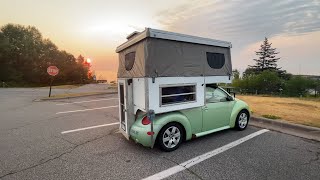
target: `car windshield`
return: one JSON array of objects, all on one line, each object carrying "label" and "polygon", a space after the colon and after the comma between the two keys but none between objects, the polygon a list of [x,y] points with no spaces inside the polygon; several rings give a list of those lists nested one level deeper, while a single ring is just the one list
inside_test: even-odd
[{"label": "car windshield", "polygon": [[228,95],[220,88],[217,86],[213,86],[207,85],[206,88],[206,102],[210,102],[211,103],[216,102],[220,102],[227,101],[227,99]]}]

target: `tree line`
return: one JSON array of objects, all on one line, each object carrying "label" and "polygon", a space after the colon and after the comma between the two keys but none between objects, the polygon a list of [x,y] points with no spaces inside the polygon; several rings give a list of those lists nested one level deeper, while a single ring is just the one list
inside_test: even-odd
[{"label": "tree line", "polygon": [[287,72],[280,67],[278,67],[277,62],[281,59],[276,55],[280,52],[277,52],[276,48],[272,48],[272,42],[271,44],[266,37],[261,45],[259,51],[256,51],[257,58],[253,59],[255,63],[254,65],[250,65],[246,68],[241,77],[238,70],[233,70],[233,80],[232,84],[240,93],[261,94],[283,95],[290,96],[308,96],[312,95],[316,96],[319,94],[320,86],[320,81],[319,77],[313,76],[293,75]]},{"label": "tree line", "polygon": [[59,50],[58,48],[50,39],[44,38],[38,29],[32,26],[25,26],[12,24],[8,24],[0,27],[0,80],[11,86],[36,86],[47,85],[51,78],[47,73],[47,67],[51,65],[57,66],[59,69],[59,74],[54,79],[54,84],[66,84],[70,83],[75,84],[91,82],[92,78],[90,74],[89,66],[84,66],[84,58],[80,55],[77,59],[71,54],[63,50]]}]

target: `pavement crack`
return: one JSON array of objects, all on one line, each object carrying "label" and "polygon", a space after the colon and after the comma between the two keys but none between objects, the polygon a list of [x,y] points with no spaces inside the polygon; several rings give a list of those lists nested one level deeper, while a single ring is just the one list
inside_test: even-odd
[{"label": "pavement crack", "polygon": [[60,136],[52,136],[58,139],[62,140],[68,143],[76,146],[77,144],[74,143],[68,140],[63,138]]},{"label": "pavement crack", "polygon": [[[60,158],[64,155],[72,153],[75,149],[81,146],[86,144],[103,138],[109,135],[111,133],[108,133],[108,134],[91,139],[79,144],[76,144],[76,145],[72,147],[67,149],[68,150],[64,152],[59,154],[60,153],[57,153],[50,155],[48,159],[44,158],[39,161],[38,163],[28,167],[18,170],[9,172],[9,173],[2,175],[0,175],[0,179],[1,179],[8,176],[28,170],[35,168],[44,164],[48,163],[52,161]],[[71,144],[73,144],[72,142]]]},{"label": "pavement crack", "polygon": [[192,174],[201,180],[203,180],[203,178],[195,172],[190,169],[185,166],[187,165],[182,165],[175,161],[159,154],[157,153],[151,152],[154,154],[161,157],[162,158],[175,164],[182,167],[190,173]]},{"label": "pavement crack", "polygon": [[185,169],[189,172],[194,175],[201,180],[203,180],[203,178],[199,175],[190,169],[184,166],[182,166],[186,168]]},{"label": "pavement crack", "polygon": [[[304,165],[308,165],[314,162],[319,161],[320,157],[320,152],[315,152],[315,156],[317,157],[314,158],[309,160],[308,162],[303,164]],[[311,152],[312,152],[312,151],[311,150]]]},{"label": "pavement crack", "polygon": [[[21,169],[16,171],[12,171],[8,173],[1,176],[0,175],[0,179],[1,179],[7,176],[16,174],[17,173],[25,171],[30,169],[35,168],[39,166],[54,160],[59,158],[64,155],[73,151],[76,148],[69,148],[69,150],[54,157],[50,158],[46,160],[42,159],[37,164],[30,166],[26,168]],[[52,156],[51,154],[50,156]]]}]

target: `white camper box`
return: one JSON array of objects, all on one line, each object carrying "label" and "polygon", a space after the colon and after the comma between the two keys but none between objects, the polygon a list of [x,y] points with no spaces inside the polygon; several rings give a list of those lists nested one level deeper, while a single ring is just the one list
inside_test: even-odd
[{"label": "white camper box", "polygon": [[128,41],[118,47],[116,51],[119,55],[118,82],[120,129],[125,136],[129,139],[129,130],[135,119],[135,115],[138,110],[146,112],[153,110],[156,114],[185,109],[190,108],[203,106],[205,101],[205,84],[214,83],[231,83],[231,74],[232,70],[230,50],[231,46],[230,42],[216,40],[157,30],[149,28],[146,28],[142,33],[135,32],[127,37]]}]

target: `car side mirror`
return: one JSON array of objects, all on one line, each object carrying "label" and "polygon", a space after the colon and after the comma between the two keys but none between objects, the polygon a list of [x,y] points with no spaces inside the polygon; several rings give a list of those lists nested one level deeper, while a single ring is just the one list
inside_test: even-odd
[{"label": "car side mirror", "polygon": [[229,101],[233,101],[234,99],[233,100],[232,96],[230,96],[226,97],[226,100]]}]

